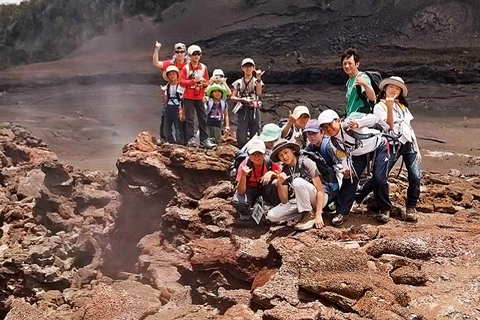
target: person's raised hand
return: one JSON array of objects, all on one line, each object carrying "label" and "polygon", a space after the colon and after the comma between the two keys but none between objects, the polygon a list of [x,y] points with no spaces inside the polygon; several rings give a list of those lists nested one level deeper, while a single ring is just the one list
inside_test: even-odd
[{"label": "person's raised hand", "polygon": [[160,49],[162,45],[160,42],[156,41],[155,43],[155,47],[158,49]]},{"label": "person's raised hand", "polygon": [[252,169],[245,165],[242,168],[242,175],[243,177],[247,177],[248,175],[252,170]]},{"label": "person's raised hand", "polygon": [[348,126],[350,130],[351,130],[355,129],[359,127],[358,122],[356,120],[350,119],[348,122]]},{"label": "person's raised hand", "polygon": [[342,175],[343,173],[344,178],[349,178],[351,176],[351,172],[350,168],[345,168],[341,170]]},{"label": "person's raised hand", "polygon": [[265,72],[266,71],[263,71],[260,69],[256,70],[255,69],[256,78],[259,80],[261,80],[261,78]]},{"label": "person's raised hand", "polygon": [[363,86],[367,85],[367,83],[364,77],[359,73],[356,77],[354,82],[353,86],[357,86],[358,85]]},{"label": "person's raised hand", "polygon": [[288,122],[290,122],[292,124],[296,122],[296,119],[293,115],[291,111],[289,111],[289,118]]},{"label": "person's raised hand", "polygon": [[395,100],[395,97],[393,96],[387,96],[385,100],[385,103],[388,108],[392,108],[394,104]]}]

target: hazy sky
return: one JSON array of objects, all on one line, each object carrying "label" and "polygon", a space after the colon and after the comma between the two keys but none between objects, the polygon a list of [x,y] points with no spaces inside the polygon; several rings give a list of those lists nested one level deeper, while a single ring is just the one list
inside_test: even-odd
[{"label": "hazy sky", "polygon": [[15,3],[19,3],[24,0],[0,0],[0,4],[4,4]]}]

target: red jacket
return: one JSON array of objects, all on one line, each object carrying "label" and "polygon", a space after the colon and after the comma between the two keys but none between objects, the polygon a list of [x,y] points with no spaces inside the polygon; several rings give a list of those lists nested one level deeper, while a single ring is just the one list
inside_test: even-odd
[{"label": "red jacket", "polygon": [[[207,67],[200,62],[197,69],[194,69],[190,63],[183,67],[180,73],[180,77],[179,82],[181,86],[185,88],[183,97],[186,99],[195,100],[202,100],[205,94],[205,87],[200,86],[196,86],[194,80],[196,76],[203,76],[208,84],[209,78]],[[191,75],[193,77],[190,79]]]}]

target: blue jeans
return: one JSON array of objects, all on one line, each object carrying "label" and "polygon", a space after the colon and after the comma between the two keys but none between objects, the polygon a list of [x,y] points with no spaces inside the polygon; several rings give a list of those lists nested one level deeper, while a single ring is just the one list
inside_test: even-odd
[{"label": "blue jeans", "polygon": [[[388,172],[390,172],[401,155],[407,168],[409,185],[407,191],[406,207],[416,207],[420,194],[420,184],[421,178],[420,163],[416,161],[417,153],[414,149],[413,143],[408,142],[396,148],[392,145],[390,145],[390,151],[391,149]],[[362,202],[369,193],[373,190],[373,186],[369,181],[356,193],[355,199],[358,203]]]},{"label": "blue jeans", "polygon": [[[378,147],[376,151],[370,153],[372,157],[375,153],[374,164],[373,177],[363,186],[374,192],[375,202],[380,209],[391,209],[391,204],[389,194],[388,174],[389,170],[389,153],[386,143],[385,145]],[[357,199],[356,192],[358,184],[358,177],[355,176],[352,180],[349,178],[344,178],[343,182],[338,194],[337,205],[337,214],[348,214],[350,211],[354,201]],[[355,171],[359,176],[364,170],[368,163],[367,154],[359,156],[353,156],[352,160]]]}]

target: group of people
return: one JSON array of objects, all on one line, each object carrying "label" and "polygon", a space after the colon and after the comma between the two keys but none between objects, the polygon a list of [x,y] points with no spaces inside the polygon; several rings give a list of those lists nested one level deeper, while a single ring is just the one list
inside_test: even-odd
[{"label": "group of people", "polygon": [[175,53],[172,59],[160,62],[158,58],[159,42],[153,56],[153,64],[163,71],[168,84],[163,88],[165,99],[161,133],[168,142],[197,145],[194,127],[194,115],[196,111],[198,122],[200,147],[211,148],[220,142],[222,130],[229,132],[229,123],[227,97],[236,105],[232,112],[238,116],[237,135],[240,162],[235,171],[236,189],[233,200],[241,220],[255,220],[258,224],[263,218],[275,224],[296,220],[295,229],[306,230],[315,227],[320,228],[324,225],[323,212],[328,211],[334,214],[332,224],[337,227],[343,224],[352,210],[363,203],[372,191],[375,203],[374,218],[383,223],[389,221],[392,209],[389,192],[388,175],[401,156],[407,170],[409,183],[405,208],[398,210],[400,218],[409,221],[417,221],[416,205],[420,195],[420,168],[421,156],[414,130],[411,124],[413,117],[408,107],[408,89],[402,78],[394,76],[381,80],[376,94],[370,75],[360,71],[360,57],[355,49],[346,49],[341,58],[343,71],[347,74],[345,118],[341,118],[334,110],[325,110],[314,120],[306,106],[297,106],[286,121],[278,124],[268,123],[260,130],[260,96],[263,90],[262,71],[256,69],[254,61],[248,57],[241,62],[243,77],[233,83],[233,91],[229,88],[222,70],[216,69],[209,80],[207,67],[199,62],[202,51],[197,45],[190,46],[186,57],[186,46],[180,43],[175,45]]}]

